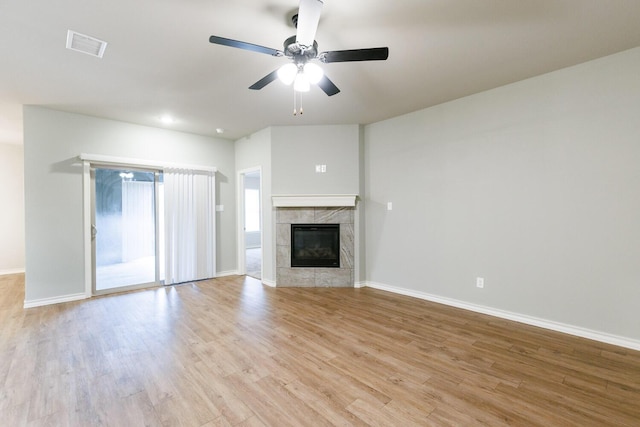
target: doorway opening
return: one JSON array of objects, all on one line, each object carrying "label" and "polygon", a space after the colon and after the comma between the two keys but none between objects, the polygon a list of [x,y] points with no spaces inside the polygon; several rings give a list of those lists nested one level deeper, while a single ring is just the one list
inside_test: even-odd
[{"label": "doorway opening", "polygon": [[241,260],[240,264],[244,274],[258,279],[262,279],[262,233],[261,182],[261,173],[260,169],[240,171],[240,202],[241,208],[240,212],[241,228],[242,232],[240,238],[239,246],[241,250],[240,254]]}]

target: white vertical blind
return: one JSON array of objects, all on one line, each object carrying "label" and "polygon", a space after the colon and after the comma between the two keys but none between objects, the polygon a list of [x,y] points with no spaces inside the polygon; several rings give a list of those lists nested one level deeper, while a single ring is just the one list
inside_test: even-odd
[{"label": "white vertical blind", "polygon": [[164,174],[165,220],[165,283],[170,284],[210,278],[215,276],[215,178],[214,172],[197,171],[185,169],[165,168]]}]

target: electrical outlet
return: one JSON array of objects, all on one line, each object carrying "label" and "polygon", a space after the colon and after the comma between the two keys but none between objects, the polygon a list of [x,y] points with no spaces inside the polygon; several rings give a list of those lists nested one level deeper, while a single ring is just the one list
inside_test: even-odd
[{"label": "electrical outlet", "polygon": [[480,277],[477,277],[476,282],[476,286],[479,288],[484,288],[484,278]]},{"label": "electrical outlet", "polygon": [[387,210],[391,211],[393,208],[392,202],[387,202]]}]

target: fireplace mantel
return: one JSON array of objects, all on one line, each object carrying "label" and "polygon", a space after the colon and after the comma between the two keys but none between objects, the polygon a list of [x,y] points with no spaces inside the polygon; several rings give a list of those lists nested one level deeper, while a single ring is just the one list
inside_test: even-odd
[{"label": "fireplace mantel", "polygon": [[357,195],[346,195],[272,195],[273,207],[355,207]]}]

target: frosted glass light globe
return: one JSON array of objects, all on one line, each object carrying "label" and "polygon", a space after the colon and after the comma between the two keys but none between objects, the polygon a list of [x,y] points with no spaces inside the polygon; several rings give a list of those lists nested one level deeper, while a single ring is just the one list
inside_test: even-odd
[{"label": "frosted glass light globe", "polygon": [[287,85],[291,85],[294,81],[298,72],[298,69],[296,65],[292,63],[288,63],[279,68],[277,72],[277,75],[281,82]]},{"label": "frosted glass light globe", "polygon": [[324,73],[321,67],[313,63],[306,63],[304,66],[304,73],[308,78],[309,82],[313,84],[317,84],[321,80],[324,75]]},{"label": "frosted glass light globe", "polygon": [[299,72],[296,76],[295,78],[294,85],[294,90],[298,92],[308,92],[310,89],[310,83],[308,78],[303,72]]}]

